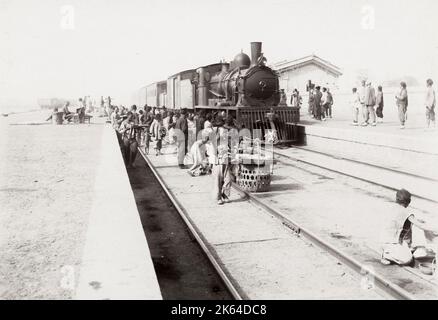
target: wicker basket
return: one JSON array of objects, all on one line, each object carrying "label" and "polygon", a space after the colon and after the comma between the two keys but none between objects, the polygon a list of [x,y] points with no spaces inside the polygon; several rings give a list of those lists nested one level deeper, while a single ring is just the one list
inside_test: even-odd
[{"label": "wicker basket", "polygon": [[269,166],[260,166],[252,164],[239,164],[239,173],[236,180],[239,187],[245,191],[250,192],[263,192],[268,190],[271,182],[271,175]]}]

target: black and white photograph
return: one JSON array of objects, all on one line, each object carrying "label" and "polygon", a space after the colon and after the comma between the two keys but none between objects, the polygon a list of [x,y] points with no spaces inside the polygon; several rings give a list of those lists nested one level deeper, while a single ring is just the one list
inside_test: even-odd
[{"label": "black and white photograph", "polygon": [[240,318],[263,319],[274,314],[275,302],[387,300],[438,300],[436,257],[438,249],[438,130],[435,117],[438,82],[438,0],[173,0],[0,0],[0,300],[142,300],[162,307],[156,319]]}]

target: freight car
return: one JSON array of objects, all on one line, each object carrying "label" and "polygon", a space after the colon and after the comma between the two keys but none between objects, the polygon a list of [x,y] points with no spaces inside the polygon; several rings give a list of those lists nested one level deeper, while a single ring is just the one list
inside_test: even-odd
[{"label": "freight car", "polygon": [[260,129],[263,137],[267,129],[276,129],[279,140],[286,141],[297,140],[297,133],[295,124],[299,122],[299,108],[283,106],[279,105],[281,93],[279,86],[279,77],[277,73],[266,65],[266,59],[261,51],[262,47],[261,42],[251,42],[251,58],[243,52],[239,53],[230,63],[222,62],[180,72],[169,77],[165,83],[159,82],[160,90],[148,90],[149,86],[142,89],[146,91],[146,104],[153,106],[161,106],[159,94],[165,95],[165,105],[167,109],[179,109],[184,108],[196,111],[204,110],[215,113],[223,111],[234,116],[240,128],[247,128],[251,130]]}]

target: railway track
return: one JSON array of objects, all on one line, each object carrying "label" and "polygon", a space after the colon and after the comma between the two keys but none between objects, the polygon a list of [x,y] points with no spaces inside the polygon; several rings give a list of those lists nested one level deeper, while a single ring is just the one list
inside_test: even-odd
[{"label": "railway track", "polygon": [[245,196],[252,202],[258,206],[262,207],[268,213],[277,219],[286,227],[296,234],[304,237],[312,243],[324,250],[357,273],[363,275],[370,275],[374,280],[378,288],[386,294],[396,299],[409,300],[415,300],[414,296],[402,288],[381,276],[365,265],[335,247],[311,231],[295,221],[286,216],[278,210],[267,204],[250,193],[241,189],[237,184],[233,183],[233,187],[236,191]]},{"label": "railway track", "polygon": [[[377,273],[366,265],[353,258],[339,249],[335,247],[311,231],[295,221],[294,221],[262,200],[249,193],[242,190],[234,183],[233,188],[253,204],[263,209],[265,213],[275,218],[286,228],[291,231],[294,236],[299,236],[305,239],[312,244],[326,252],[338,261],[346,266],[361,277],[366,276],[374,279],[374,284],[380,293],[381,296],[405,300],[415,300],[414,296],[404,289]],[[217,256],[185,211],[175,196],[168,189],[166,184],[149,159],[141,150],[141,154],[175,207],[196,240],[225,284],[232,295],[236,300],[249,299],[235,282],[222,265]]]},{"label": "railway track", "polygon": [[[416,179],[421,182],[430,184],[435,182],[438,183],[437,179],[432,178],[416,174],[382,166],[344,157],[304,147],[293,146],[296,149],[306,152],[319,155],[333,159],[346,161],[346,162],[361,166],[382,172],[387,172],[399,177],[404,177],[410,179]],[[283,158],[333,172],[345,176],[352,178],[394,191],[401,189],[389,183],[368,177],[362,177],[357,174],[353,174],[338,168],[334,168],[329,166],[300,158],[299,156],[287,155],[277,150],[273,153],[278,157]],[[438,204],[438,200],[433,198],[429,195],[425,195],[414,191],[411,193],[413,197],[426,201],[432,204]]]},{"label": "railway track", "polygon": [[182,219],[199,246],[214,268],[231,295],[236,300],[240,300],[247,299],[247,296],[240,289],[222,266],[216,254],[210,247],[208,243],[191,220],[182,207],[177,199],[168,189],[164,181],[151,162],[140,147],[139,152],[145,161],[162,188]]},{"label": "railway track", "polygon": [[398,174],[400,174],[424,180],[438,182],[438,179],[433,178],[420,175],[391,168],[383,166],[362,161],[341,156],[339,156],[329,153],[317,150],[307,147],[294,146],[295,149],[299,149],[300,150],[314,153],[319,154],[333,158],[343,160],[350,162],[359,164],[387,171]]}]

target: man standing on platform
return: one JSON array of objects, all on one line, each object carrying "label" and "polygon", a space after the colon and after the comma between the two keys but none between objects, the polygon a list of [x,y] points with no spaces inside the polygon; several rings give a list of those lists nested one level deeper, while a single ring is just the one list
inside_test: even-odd
[{"label": "man standing on platform", "polygon": [[327,97],[327,88],[323,87],[325,88],[322,88],[321,105],[321,116],[323,120],[325,120],[327,113],[328,108]]},{"label": "man standing on platform", "polygon": [[396,100],[396,104],[398,108],[398,111],[400,123],[400,128],[403,129],[405,128],[406,115],[408,104],[408,95],[406,87],[407,87],[406,83],[401,81],[400,86],[400,92],[395,96]]},{"label": "man standing on platform", "polygon": [[384,103],[383,90],[382,86],[378,86],[378,88],[376,98],[376,113],[378,122],[382,123],[383,121],[383,113]]},{"label": "man standing on platform", "polygon": [[315,113],[314,100],[314,86],[313,84],[309,87],[309,91],[308,108],[309,109],[308,112],[310,116],[311,114],[314,119],[316,117]]},{"label": "man standing on platform", "polygon": [[327,114],[327,118],[332,118],[332,107],[334,103],[334,100],[329,88],[327,88],[327,101],[328,105]]},{"label": "man standing on platform", "polygon": [[[367,111],[367,117],[372,119],[371,120],[371,124],[372,126],[376,126],[376,114],[375,110],[376,100],[376,95],[375,90],[370,81],[368,81],[367,84],[365,94],[365,101],[364,101]],[[369,124],[368,123],[367,121],[364,125],[365,125]]]},{"label": "man standing on platform", "polygon": [[436,97],[435,92],[433,89],[433,83],[432,79],[428,79],[427,82],[427,86],[426,103],[425,101],[426,109],[426,114],[427,126],[429,129],[430,125],[431,120],[435,128],[435,114],[434,110],[436,103]]},{"label": "man standing on platform", "polygon": [[313,101],[314,107],[314,111],[315,117],[316,119],[321,121],[322,119],[322,105],[321,107],[322,94],[320,90],[321,89],[320,86],[317,86],[314,95],[314,103]]},{"label": "man standing on platform", "polygon": [[188,139],[188,123],[186,117],[187,112],[186,109],[182,109],[181,114],[177,121],[176,120],[175,129],[177,133],[177,137],[178,159],[178,164],[181,169],[184,169],[184,160],[186,153],[187,155]]},{"label": "man standing on platform", "polygon": [[359,110],[361,107],[360,96],[358,92],[357,93],[357,88],[353,88],[352,90],[353,94],[350,104],[351,104],[353,112],[353,124],[354,126],[358,126],[358,120]]},{"label": "man standing on platform", "polygon": [[79,104],[76,110],[78,115],[79,121],[79,123],[84,123],[85,121],[85,100],[84,102],[82,98],[79,98]]},{"label": "man standing on platform", "polygon": [[369,116],[367,108],[365,104],[366,85],[366,81],[364,80],[362,80],[360,89],[359,90],[359,94],[362,111],[363,121],[362,125],[366,126],[367,125],[369,120]]}]

